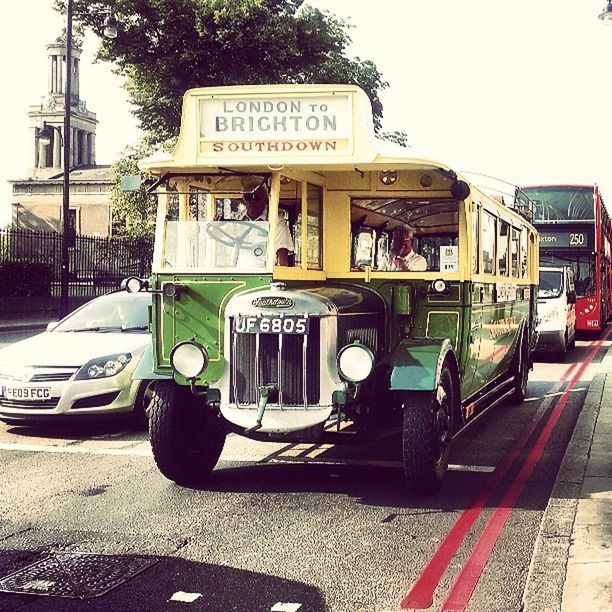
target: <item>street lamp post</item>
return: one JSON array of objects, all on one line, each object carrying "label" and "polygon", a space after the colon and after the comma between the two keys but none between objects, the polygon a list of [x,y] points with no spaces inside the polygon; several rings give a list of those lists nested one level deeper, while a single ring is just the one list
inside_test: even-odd
[{"label": "street lamp post", "polygon": [[69,266],[69,253],[68,242],[69,220],[70,184],[69,172],[70,168],[71,138],[71,106],[72,84],[72,34],[73,0],[68,0],[66,12],[66,74],[64,108],[64,136],[63,159],[63,184],[62,217],[61,266],[60,311],[60,316],[63,317],[68,314]]},{"label": "street lamp post", "polygon": [[[70,263],[69,256],[69,235],[70,225],[69,221],[70,191],[70,179],[71,129],[72,66],[73,0],[67,0],[66,11],[66,74],[64,98],[63,145],[63,183],[62,216],[61,266],[60,299],[60,314],[63,318],[68,313],[69,267]],[[110,10],[104,24],[104,36],[113,39],[117,37],[117,23]],[[50,142],[50,132],[44,133],[50,127],[60,130],[54,126],[49,126],[45,123],[40,135],[42,141]],[[62,144],[62,137],[60,133],[60,144]]]}]

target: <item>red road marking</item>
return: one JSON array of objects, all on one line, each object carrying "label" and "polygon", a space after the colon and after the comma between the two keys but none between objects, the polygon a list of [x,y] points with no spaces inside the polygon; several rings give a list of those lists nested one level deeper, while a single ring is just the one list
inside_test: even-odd
[{"label": "red road marking", "polygon": [[[482,511],[486,503],[497,487],[526,444],[555,397],[551,395],[544,400],[536,412],[531,422],[523,431],[520,437],[504,458],[471,506],[464,511],[457,520],[409,592],[400,604],[400,609],[428,609],[433,603],[433,594],[456,552],[470,529]],[[551,393],[556,393],[570,374],[579,363],[574,363],[567,368],[554,388]],[[588,365],[607,336],[605,336],[581,368]]]},{"label": "red road marking", "polygon": [[610,332],[605,337],[597,342],[589,356],[575,374],[552,412],[541,433],[503,499],[487,523],[463,569],[454,584],[449,595],[445,601],[442,608],[443,612],[463,612],[468,604],[474,589],[489,559],[493,549],[509,516],[536,466],[557,422],[561,416],[566,405],[571,391],[600,348]]}]

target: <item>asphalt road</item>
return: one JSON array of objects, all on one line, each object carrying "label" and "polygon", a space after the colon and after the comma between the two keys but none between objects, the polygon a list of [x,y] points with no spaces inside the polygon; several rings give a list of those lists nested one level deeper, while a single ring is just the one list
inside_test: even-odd
[{"label": "asphalt road", "polygon": [[[592,378],[609,342],[582,341],[563,364],[538,361],[530,377],[528,399],[519,407],[502,406],[476,424],[454,447],[451,472],[438,496],[410,496],[403,487],[398,440],[361,447],[319,447],[311,445],[270,445],[230,436],[209,490],[182,489],[158,474],[151,457],[146,432],[125,430],[122,424],[24,428],[0,425],[0,590],[15,582],[11,573],[42,559],[58,567],[43,579],[33,571],[27,576],[39,593],[72,590],[72,595],[103,579],[122,581],[122,567],[142,571],[99,597],[86,600],[0,592],[0,611],[165,610],[345,612],[411,609],[520,611],[522,594],[538,528],[561,459]],[[175,601],[177,593],[193,594],[193,603]],[[592,356],[593,364],[583,369],[580,364]]]}]

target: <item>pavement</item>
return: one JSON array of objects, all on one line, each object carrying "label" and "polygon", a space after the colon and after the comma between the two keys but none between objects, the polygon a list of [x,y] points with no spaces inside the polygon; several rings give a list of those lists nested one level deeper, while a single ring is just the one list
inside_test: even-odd
[{"label": "pavement", "polygon": [[584,404],[562,462],[546,509],[542,520],[531,563],[523,599],[523,612],[595,612],[612,610],[612,346],[602,361],[601,372],[593,378]]},{"label": "pavement", "polygon": [[[612,345],[601,363],[601,372],[594,376],[559,470],[548,504],[543,516],[531,562],[523,598],[523,612],[589,612],[612,611]],[[9,331],[44,330],[48,322],[57,319],[50,315],[25,315],[21,318],[0,319],[0,332]]]}]

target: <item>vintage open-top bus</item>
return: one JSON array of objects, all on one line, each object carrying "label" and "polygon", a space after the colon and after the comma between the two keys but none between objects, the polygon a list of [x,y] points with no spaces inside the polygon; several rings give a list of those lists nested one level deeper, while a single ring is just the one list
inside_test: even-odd
[{"label": "vintage open-top bus", "polygon": [[[356,442],[401,432],[406,481],[411,490],[436,491],[446,471],[452,437],[486,410],[508,399],[520,402],[524,398],[534,342],[538,251],[537,233],[526,219],[463,181],[452,168],[433,160],[415,157],[410,150],[375,139],[369,99],[358,87],[346,85],[280,85],[195,89],[185,93],[180,137],[173,153],[145,159],[140,167],[158,177],[154,188],[159,199],[153,269],[148,288],[155,293],[152,314],[153,349],[150,362],[142,361],[138,376],[156,379],[150,417],[151,442],[156,463],[166,477],[184,484],[204,481],[217,462],[229,430],[260,441]],[[261,197],[263,202],[253,215],[249,204]],[[127,288],[136,289],[139,282],[130,278]]]}]

